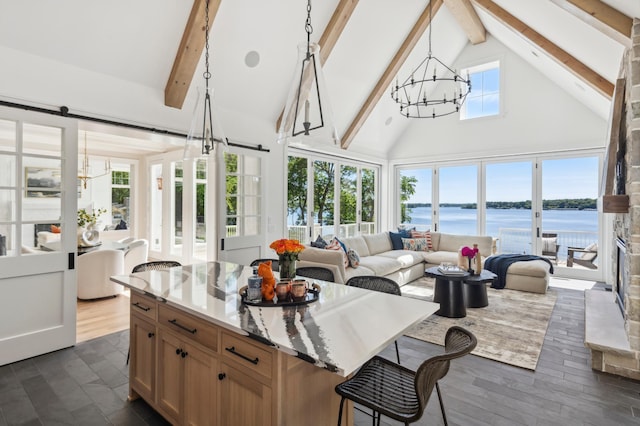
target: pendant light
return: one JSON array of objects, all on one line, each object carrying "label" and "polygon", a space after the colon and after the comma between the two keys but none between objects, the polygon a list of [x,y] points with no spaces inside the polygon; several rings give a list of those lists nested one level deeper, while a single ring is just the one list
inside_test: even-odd
[{"label": "pendant light", "polygon": [[204,89],[198,88],[198,92],[190,129],[186,141],[184,155],[184,160],[196,159],[210,154],[215,148],[215,144],[222,144],[226,147],[228,143],[219,120],[213,99],[213,88],[210,88],[209,83],[211,76],[209,69],[209,0],[206,0],[205,13],[205,70],[203,74],[205,85]]}]

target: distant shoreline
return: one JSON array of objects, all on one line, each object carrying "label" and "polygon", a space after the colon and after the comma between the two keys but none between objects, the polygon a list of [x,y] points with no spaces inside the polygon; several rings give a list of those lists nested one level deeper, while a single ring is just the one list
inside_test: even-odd
[{"label": "distant shoreline", "polygon": [[[597,199],[593,198],[584,198],[582,199],[569,199],[547,200],[543,200],[542,210],[597,210]],[[531,201],[502,201],[488,201],[485,208],[492,209],[502,209],[509,210],[513,209],[522,210],[531,210]],[[442,203],[439,207],[457,207],[463,209],[477,209],[477,203]],[[405,203],[406,207],[410,209],[424,207],[431,208],[433,203]]]}]

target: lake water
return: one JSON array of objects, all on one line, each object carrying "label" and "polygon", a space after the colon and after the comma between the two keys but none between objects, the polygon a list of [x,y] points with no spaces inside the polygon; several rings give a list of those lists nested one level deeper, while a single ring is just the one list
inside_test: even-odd
[{"label": "lake water", "polygon": [[[543,232],[564,231],[584,231],[593,232],[598,230],[598,212],[594,210],[544,210],[542,214]],[[531,229],[532,217],[532,211],[523,209],[486,209],[486,235],[498,236],[500,228],[514,228]],[[466,234],[472,235],[477,233],[477,209],[463,209],[459,207],[440,207],[439,231],[447,233]],[[431,207],[418,207],[411,209],[410,215],[412,225],[431,225],[432,221]]]}]

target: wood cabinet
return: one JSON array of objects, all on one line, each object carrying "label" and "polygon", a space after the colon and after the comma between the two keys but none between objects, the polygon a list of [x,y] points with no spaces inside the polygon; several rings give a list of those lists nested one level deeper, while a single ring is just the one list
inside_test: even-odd
[{"label": "wood cabinet", "polygon": [[130,322],[130,385],[140,396],[146,400],[155,400],[155,395],[156,353],[156,339],[157,335],[155,323],[145,320],[136,315],[131,315]]},{"label": "wood cabinet", "polygon": [[[140,396],[170,422],[175,425],[239,425],[248,426],[318,424],[334,424],[337,418],[339,399],[333,388],[344,379],[338,375],[286,354],[274,348],[228,330],[150,297],[132,293],[131,306],[130,351],[130,400]],[[342,425],[351,425],[353,420],[348,403]]]},{"label": "wood cabinet", "polygon": [[160,327],[158,341],[157,396],[156,400],[159,410],[171,421],[176,424],[201,425],[210,425],[215,424],[215,390],[217,385],[214,379],[217,368],[217,360],[214,355],[193,345],[175,333]]}]

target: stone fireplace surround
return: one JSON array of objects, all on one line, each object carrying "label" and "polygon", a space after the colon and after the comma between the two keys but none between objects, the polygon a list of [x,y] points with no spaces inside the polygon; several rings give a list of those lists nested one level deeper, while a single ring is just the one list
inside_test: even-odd
[{"label": "stone fireplace surround", "polygon": [[[614,249],[611,256],[612,274],[607,281],[613,283],[614,287],[612,292],[589,290],[585,296],[585,345],[591,349],[592,361],[592,369],[640,380],[640,19],[634,18],[631,36],[632,46],[625,54],[621,70],[626,82],[624,98],[626,110],[626,130],[622,130],[626,136],[626,148],[625,161],[626,171],[625,192],[629,197],[629,213],[616,213],[614,219],[614,232],[610,236]],[[624,306],[622,314],[616,300],[619,282],[625,282],[621,296]],[[625,250],[617,249],[619,240],[624,243]],[[624,259],[618,259],[619,253]]]}]

